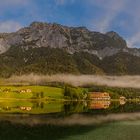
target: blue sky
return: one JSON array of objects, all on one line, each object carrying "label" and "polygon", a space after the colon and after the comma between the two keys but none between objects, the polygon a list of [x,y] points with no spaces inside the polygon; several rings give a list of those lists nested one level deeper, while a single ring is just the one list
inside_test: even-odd
[{"label": "blue sky", "polygon": [[56,22],[64,25],[73,26],[85,26],[89,29],[95,31],[99,31],[104,33],[112,30],[117,32],[126,39],[129,47],[140,47],[140,0],[0,0],[0,32],[11,32],[16,31],[22,27],[27,26],[33,21],[52,22]]}]

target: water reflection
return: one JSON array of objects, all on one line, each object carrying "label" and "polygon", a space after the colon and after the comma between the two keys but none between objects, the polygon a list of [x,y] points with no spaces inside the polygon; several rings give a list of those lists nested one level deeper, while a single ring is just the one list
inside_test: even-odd
[{"label": "water reflection", "polygon": [[106,109],[110,107],[111,101],[110,100],[106,100],[104,101],[101,100],[97,101],[91,101],[90,104],[89,109]]},{"label": "water reflection", "polygon": [[17,100],[11,101],[13,100],[6,100],[4,101],[0,101],[0,113],[13,113],[32,114],[43,114],[56,113],[64,115],[67,115],[75,113],[88,113],[92,114],[111,113],[132,112],[137,112],[140,110],[140,106],[139,102],[126,102],[125,100],[121,100],[112,102],[109,100],[99,100],[85,101],[77,102],[79,101],[67,102],[52,102],[44,101],[46,102],[36,101],[31,101],[27,100],[25,101]]},{"label": "water reflection", "polygon": [[94,139],[99,140],[107,140],[111,139],[116,140],[140,140],[139,128],[140,130],[140,104],[137,102],[132,102],[120,103],[120,101],[111,102],[109,101],[100,101],[78,102],[43,102],[21,101],[0,101],[0,113],[1,111],[0,120],[0,140],[32,140],[30,139],[39,140],[86,140],[90,140]]}]

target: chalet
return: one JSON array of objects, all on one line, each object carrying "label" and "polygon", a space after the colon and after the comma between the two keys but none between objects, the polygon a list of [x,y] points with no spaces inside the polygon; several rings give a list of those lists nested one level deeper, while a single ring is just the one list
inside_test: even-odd
[{"label": "chalet", "polygon": [[111,103],[109,100],[103,101],[101,101],[101,100],[97,101],[94,100],[90,102],[90,103],[89,109],[105,109],[109,108],[109,107]]},{"label": "chalet", "polygon": [[90,92],[89,94],[89,98],[92,100],[110,100],[111,98],[109,94],[110,93],[104,92]]}]

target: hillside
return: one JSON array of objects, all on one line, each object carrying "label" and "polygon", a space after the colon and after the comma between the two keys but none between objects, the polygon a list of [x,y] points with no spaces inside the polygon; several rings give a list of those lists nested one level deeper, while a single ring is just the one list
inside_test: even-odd
[{"label": "hillside", "polygon": [[120,75],[140,75],[140,49],[135,48],[133,49],[128,48],[125,40],[115,32],[112,31],[104,34],[97,32],[90,31],[84,27],[70,27],[64,26],[57,24],[34,22],[28,27],[23,28],[16,32],[7,34],[9,33],[0,34],[0,76],[4,77],[8,77],[14,74],[20,75],[25,74],[33,73],[42,74],[70,73],[75,74],[97,74]]}]

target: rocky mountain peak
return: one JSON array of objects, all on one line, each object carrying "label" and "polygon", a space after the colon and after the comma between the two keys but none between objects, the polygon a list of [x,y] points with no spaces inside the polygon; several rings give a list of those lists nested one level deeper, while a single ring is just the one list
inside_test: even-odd
[{"label": "rocky mountain peak", "polygon": [[108,36],[119,43],[120,46],[117,46],[121,48],[126,48],[127,47],[127,43],[126,42],[123,38],[124,37],[122,37],[117,33],[113,31],[109,31],[111,32],[107,32],[106,35]]},{"label": "rocky mountain peak", "polygon": [[[126,42],[120,35],[113,31],[108,32],[105,34],[99,33],[101,32],[96,32],[88,30],[86,27],[71,27],[65,26],[55,23],[54,23],[32,22],[29,27],[27,27],[23,28],[16,32],[8,34],[0,34],[0,53],[4,53],[5,52],[12,46],[18,46],[22,48],[28,49],[29,48],[37,48],[46,47],[63,49],[69,53],[72,54],[76,52],[87,52],[96,55],[100,58],[104,58],[104,57],[113,55],[119,52],[120,51],[130,52],[127,46]],[[140,55],[140,51],[136,49],[133,54],[132,52],[134,51],[131,51],[132,54],[139,55]]]},{"label": "rocky mountain peak", "polygon": [[140,74],[140,49],[132,48],[128,48],[125,40],[117,33],[112,31],[105,34],[88,30],[86,27],[71,27],[65,26],[55,23],[51,23],[33,22],[30,26],[22,28],[16,32],[12,33],[0,34],[0,76],[10,76],[13,74],[19,74],[34,73],[43,74],[66,73],[97,74]]},{"label": "rocky mountain peak", "polygon": [[105,34],[112,38],[123,38],[121,37],[120,36],[117,32],[114,31],[110,31]]}]

